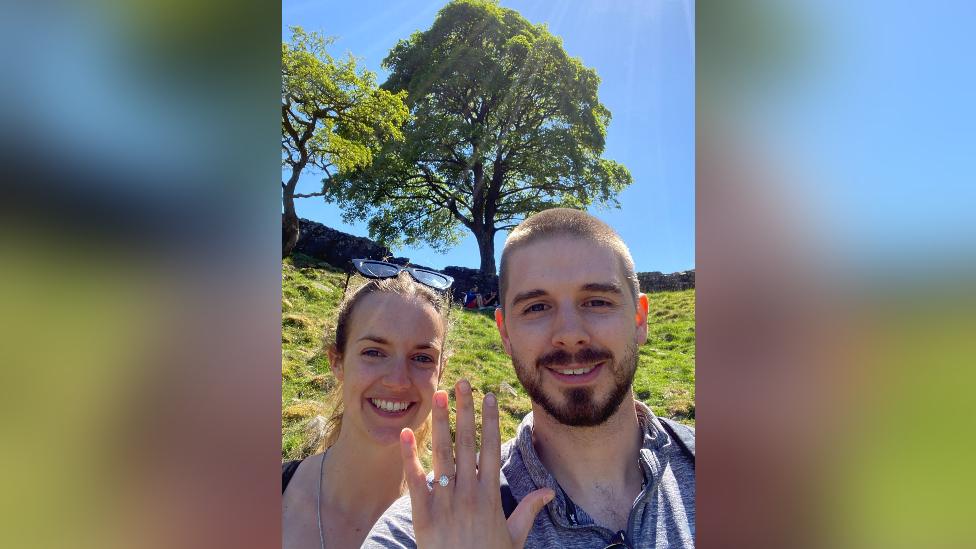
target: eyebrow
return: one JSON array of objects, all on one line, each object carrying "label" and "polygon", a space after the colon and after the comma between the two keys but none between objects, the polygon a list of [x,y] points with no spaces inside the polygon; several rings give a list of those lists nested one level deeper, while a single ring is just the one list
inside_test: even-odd
[{"label": "eyebrow", "polygon": [[[614,282],[604,282],[602,283],[590,283],[584,284],[581,288],[582,291],[593,292],[598,292],[616,294],[623,294],[622,286]],[[525,301],[548,295],[546,291],[542,289],[533,289],[517,294],[513,299],[513,306]]]},{"label": "eyebrow", "polygon": [[[380,336],[372,335],[365,335],[356,341],[372,341],[384,345],[390,345],[390,341]],[[413,349],[426,349],[439,350],[439,347],[430,342],[425,342],[414,345]]]},{"label": "eyebrow", "polygon": [[540,289],[534,289],[517,294],[514,298],[512,302],[513,306],[517,305],[521,302],[529,300],[547,295],[547,291]]},{"label": "eyebrow", "polygon": [[600,292],[605,293],[622,294],[623,291],[620,285],[614,282],[610,282],[608,283],[591,283],[585,284],[582,288],[583,291]]}]

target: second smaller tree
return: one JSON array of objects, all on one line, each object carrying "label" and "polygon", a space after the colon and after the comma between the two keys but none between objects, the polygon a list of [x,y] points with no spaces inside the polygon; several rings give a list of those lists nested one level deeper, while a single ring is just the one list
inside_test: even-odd
[{"label": "second smaller tree", "polygon": [[[353,56],[341,61],[334,59],[327,51],[330,40],[317,33],[308,33],[299,27],[292,27],[292,42],[282,44],[282,89],[281,94],[283,179],[282,184],[282,252],[284,258],[290,254],[298,239],[299,227],[294,198],[324,196],[337,174],[369,165],[384,141],[403,139],[401,128],[410,114],[403,102],[404,93],[392,93],[377,87],[374,74],[366,70],[358,70]],[[300,195],[295,192],[301,175],[308,167],[325,174],[323,192]]]}]

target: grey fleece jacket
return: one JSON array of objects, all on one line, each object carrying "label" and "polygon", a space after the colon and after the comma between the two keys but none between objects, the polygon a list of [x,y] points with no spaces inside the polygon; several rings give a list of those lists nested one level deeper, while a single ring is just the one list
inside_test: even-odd
[{"label": "grey fleece jacket", "polygon": [[[629,516],[626,542],[635,549],[693,548],[695,532],[695,467],[693,462],[667,433],[647,407],[637,402],[638,420],[644,435],[642,448],[638,457],[644,476],[644,487],[635,501]],[[504,444],[501,450],[503,472],[517,501],[538,488],[551,487],[557,495],[537,516],[525,544],[525,549],[603,549],[616,532],[595,523],[585,511],[570,500],[542,464],[532,444],[533,416],[529,412],[520,425],[516,437]],[[381,517],[372,529],[362,548],[416,548],[409,495],[397,500]],[[472,549],[477,547],[476,534],[472,533]]]}]

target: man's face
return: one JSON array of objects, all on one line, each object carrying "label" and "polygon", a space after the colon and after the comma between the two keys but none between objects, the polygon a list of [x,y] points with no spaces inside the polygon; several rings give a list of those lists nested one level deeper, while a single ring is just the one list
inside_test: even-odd
[{"label": "man's face", "polygon": [[508,257],[508,285],[502,311],[495,313],[506,352],[512,357],[517,376],[533,401],[560,423],[572,426],[592,426],[601,424],[614,414],[630,391],[637,363],[637,348],[647,337],[647,302],[643,295],[635,302],[618,258],[611,248],[588,240],[566,237],[536,241],[515,251]]}]

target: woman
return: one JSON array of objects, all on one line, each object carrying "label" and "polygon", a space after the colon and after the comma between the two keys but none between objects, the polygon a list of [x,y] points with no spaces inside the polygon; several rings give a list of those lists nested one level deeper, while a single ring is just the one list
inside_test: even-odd
[{"label": "woman", "polygon": [[[338,383],[332,394],[341,397],[330,421],[321,452],[298,462],[283,463],[283,543],[283,548],[358,548],[381,513],[404,492],[403,472],[398,445],[402,428],[419,429],[418,438],[428,433],[432,401],[445,361],[445,337],[447,330],[447,297],[428,287],[429,277],[393,265],[394,276],[370,281],[347,297],[340,306],[334,342],[327,348],[330,365]],[[366,276],[383,276],[363,267],[361,262],[355,266]]]}]

